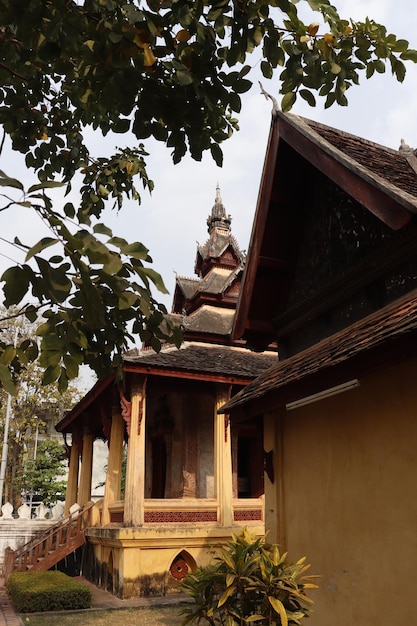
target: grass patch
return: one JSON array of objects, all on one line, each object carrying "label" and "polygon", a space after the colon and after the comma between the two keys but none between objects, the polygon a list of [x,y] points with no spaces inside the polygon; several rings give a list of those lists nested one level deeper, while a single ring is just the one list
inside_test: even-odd
[{"label": "grass patch", "polygon": [[91,610],[66,615],[61,613],[37,615],[21,615],[22,622],[28,626],[69,626],[180,626],[181,622],[181,608],[171,606],[169,607],[146,609],[139,608],[104,610]]}]

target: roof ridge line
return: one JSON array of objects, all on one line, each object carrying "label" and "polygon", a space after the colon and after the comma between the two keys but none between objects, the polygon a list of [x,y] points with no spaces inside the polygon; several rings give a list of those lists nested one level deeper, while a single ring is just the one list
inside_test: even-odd
[{"label": "roof ridge line", "polygon": [[[373,186],[383,190],[392,198],[397,201],[401,199],[401,204],[406,204],[406,208],[413,214],[417,213],[417,198],[413,195],[403,190],[378,174],[373,172],[365,166],[332,144],[325,138],[320,135],[313,127],[308,124],[307,118],[279,112],[291,125],[297,124],[299,132],[306,136],[320,146],[320,148],[326,152],[338,161],[347,165],[351,171],[355,171],[368,182]],[[360,137],[311,120],[311,122],[335,132],[357,138],[359,141],[364,139]],[[393,149],[365,139],[364,141],[375,146],[391,152],[397,156],[402,153]]]}]

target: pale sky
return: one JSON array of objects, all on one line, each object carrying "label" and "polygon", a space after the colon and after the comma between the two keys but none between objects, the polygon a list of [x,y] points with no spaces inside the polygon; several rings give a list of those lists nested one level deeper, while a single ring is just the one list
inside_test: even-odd
[{"label": "pale sky", "polygon": [[[162,274],[171,296],[160,298],[170,310],[175,279],[174,271],[183,276],[193,276],[197,241],[203,243],[208,237],[206,220],[214,203],[216,184],[220,185],[222,198],[227,211],[232,217],[232,231],[243,250],[247,249],[250,235],[270,123],[271,102],[262,96],[256,83],[250,93],[245,95],[242,113],[240,117],[240,131],[223,144],[224,158],[223,168],[217,168],[208,155],[199,164],[186,157],[179,165],[173,166],[168,149],[161,145],[147,144],[148,151],[152,153],[149,163],[149,174],[156,186],[151,198],[144,192],[141,207],[129,202],[118,215],[112,213],[107,219],[114,233],[133,241],[142,241],[149,249],[154,261],[153,267]],[[417,67],[407,62],[407,76],[402,86],[388,73],[361,80],[361,85],[348,90],[349,107],[334,106],[325,111],[322,104],[313,109],[303,102],[297,102],[292,112],[397,149],[403,137],[412,147],[417,147]],[[343,17],[361,20],[367,15],[387,26],[388,31],[409,40],[411,47],[417,48],[417,3],[413,0],[335,0],[335,4]],[[13,211],[0,213],[0,238],[18,234],[21,239],[32,244],[40,237],[37,225],[30,220],[27,211]],[[0,169],[29,183],[24,170],[8,152],[0,156]],[[98,152],[103,149],[111,153],[114,146],[125,145],[126,140],[119,135],[113,144],[111,139],[93,141]],[[279,83],[277,78],[272,81],[263,81],[265,89],[278,98]],[[19,260],[15,252],[0,241],[0,252]],[[0,272],[11,264],[0,257]],[[256,63],[257,59],[254,54],[249,63]],[[318,21],[315,14],[312,20]]]}]

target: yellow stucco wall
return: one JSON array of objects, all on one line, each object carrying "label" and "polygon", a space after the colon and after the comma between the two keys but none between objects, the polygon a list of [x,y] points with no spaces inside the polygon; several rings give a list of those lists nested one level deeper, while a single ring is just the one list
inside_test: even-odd
[{"label": "yellow stucco wall", "polygon": [[[275,468],[282,468],[273,485],[266,488],[266,511],[269,507],[267,499],[281,507],[282,522],[273,530],[279,534],[292,561],[304,555],[312,565],[311,573],[321,574],[320,589],[311,594],[316,602],[314,614],[308,621],[310,626],[387,626],[416,623],[415,587],[417,544],[417,360],[411,360],[361,380],[358,388],[296,410],[277,413],[275,417]],[[281,454],[278,449],[280,428],[282,427]]]},{"label": "yellow stucco wall", "polygon": [[[170,567],[177,557],[184,558],[190,570],[209,564],[220,547],[230,540],[232,533],[240,533],[240,527],[236,526],[226,528],[190,525],[177,526],[171,527],[113,528],[92,528],[87,531],[89,552],[87,570],[87,577],[97,584],[124,598],[137,597],[144,595],[163,595],[168,592],[179,590],[179,582],[170,573]],[[261,524],[251,524],[249,529],[257,536],[263,535],[264,529]]]}]

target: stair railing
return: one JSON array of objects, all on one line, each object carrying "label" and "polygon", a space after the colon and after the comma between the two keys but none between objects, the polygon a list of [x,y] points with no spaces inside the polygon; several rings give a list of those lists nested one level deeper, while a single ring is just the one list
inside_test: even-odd
[{"label": "stair railing", "polygon": [[4,578],[6,582],[12,571],[26,571],[30,569],[55,550],[66,543],[71,539],[84,532],[90,524],[91,512],[94,503],[90,502],[85,506],[79,509],[68,517],[57,522],[22,546],[15,550],[7,547],[5,551],[4,568]]}]

